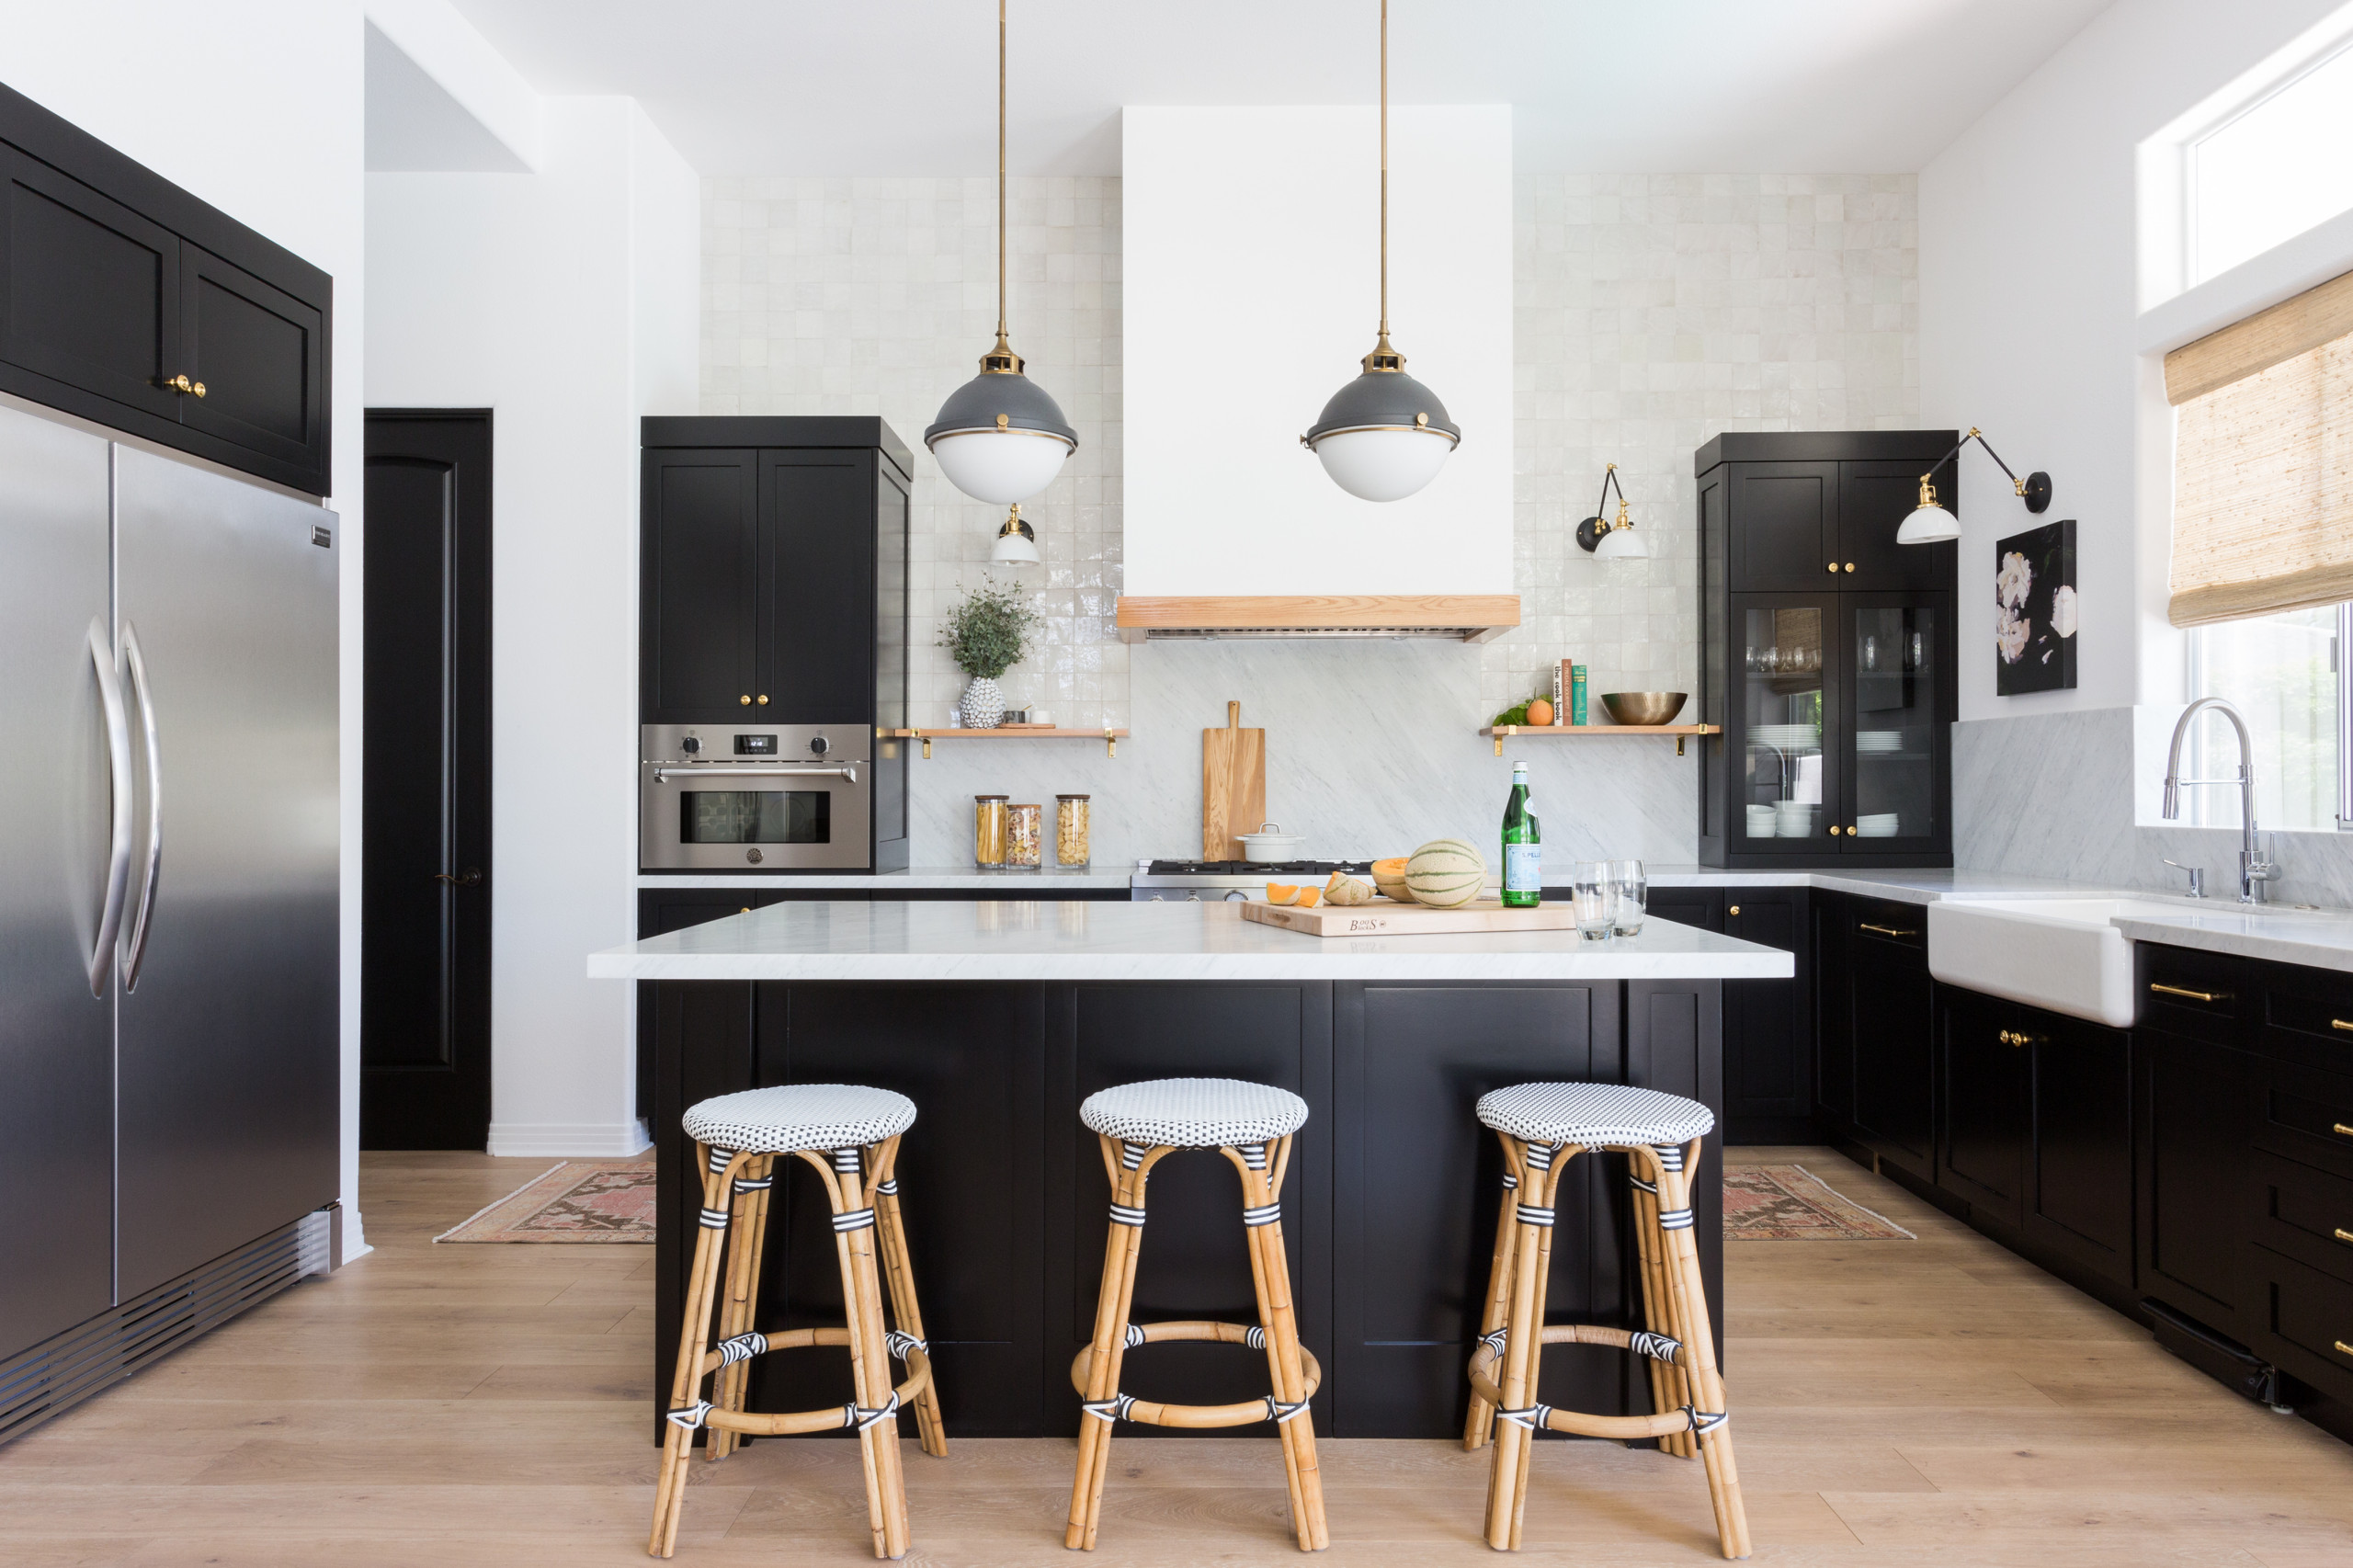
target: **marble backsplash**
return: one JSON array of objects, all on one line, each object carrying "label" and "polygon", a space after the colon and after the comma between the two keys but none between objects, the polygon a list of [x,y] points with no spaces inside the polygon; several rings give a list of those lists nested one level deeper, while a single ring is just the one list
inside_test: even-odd
[{"label": "marble backsplash", "polygon": [[[1961,868],[2178,892],[2186,889],[2185,874],[2165,861],[2204,868],[2210,898],[2234,899],[2241,834],[2236,827],[2188,827],[2161,822],[2159,811],[2167,745],[2179,707],[2140,706],[1967,722],[1954,727],[1955,865]],[[2267,889],[2268,903],[2353,908],[2353,835],[2285,831],[2265,838],[2282,876]]]}]

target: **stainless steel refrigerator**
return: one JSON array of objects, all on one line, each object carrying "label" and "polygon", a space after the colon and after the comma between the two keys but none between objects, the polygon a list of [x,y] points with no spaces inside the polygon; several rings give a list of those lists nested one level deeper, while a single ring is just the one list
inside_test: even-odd
[{"label": "stainless steel refrigerator", "polygon": [[315,504],[13,406],[0,407],[0,1441],[324,1263],[324,1211],[336,1199],[338,1107],[337,517]]}]

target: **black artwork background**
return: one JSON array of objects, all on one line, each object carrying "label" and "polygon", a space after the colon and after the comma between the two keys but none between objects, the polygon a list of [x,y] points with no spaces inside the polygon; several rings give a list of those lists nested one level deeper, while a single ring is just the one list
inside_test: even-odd
[{"label": "black artwork background", "polygon": [[[2052,623],[2056,590],[2065,587],[2072,601],[2075,585],[2075,519],[2062,519],[1999,540],[1995,553],[1996,694],[2005,696],[2075,687],[2080,616],[2079,604],[2068,634],[2062,636]],[[2022,609],[2004,605],[2001,599],[2003,565],[2012,554],[2022,557],[2032,575]],[[2008,611],[2025,620],[2024,648],[2014,663],[2008,656],[2004,639]]]}]

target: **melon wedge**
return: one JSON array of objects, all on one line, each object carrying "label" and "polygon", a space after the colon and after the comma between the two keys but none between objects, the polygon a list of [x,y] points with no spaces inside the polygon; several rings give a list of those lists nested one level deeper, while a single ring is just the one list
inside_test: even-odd
[{"label": "melon wedge", "polygon": [[1267,901],[1272,905],[1292,905],[1299,901],[1302,891],[1300,887],[1289,884],[1268,883],[1266,889]]}]

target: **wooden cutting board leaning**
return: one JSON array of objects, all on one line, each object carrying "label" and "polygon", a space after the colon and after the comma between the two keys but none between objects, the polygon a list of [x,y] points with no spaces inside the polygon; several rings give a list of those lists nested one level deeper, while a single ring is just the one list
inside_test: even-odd
[{"label": "wooden cutting board leaning", "polygon": [[1209,860],[1240,860],[1245,857],[1238,836],[1245,830],[1256,833],[1265,815],[1265,730],[1239,727],[1240,701],[1229,699],[1227,727],[1202,731],[1202,858]]},{"label": "wooden cutting board leaning", "polygon": [[1506,908],[1496,900],[1485,899],[1452,910],[1381,902],[1350,907],[1320,906],[1305,909],[1251,902],[1238,905],[1243,919],[1318,937],[1461,934],[1574,929],[1574,908],[1565,902],[1529,908]]}]

